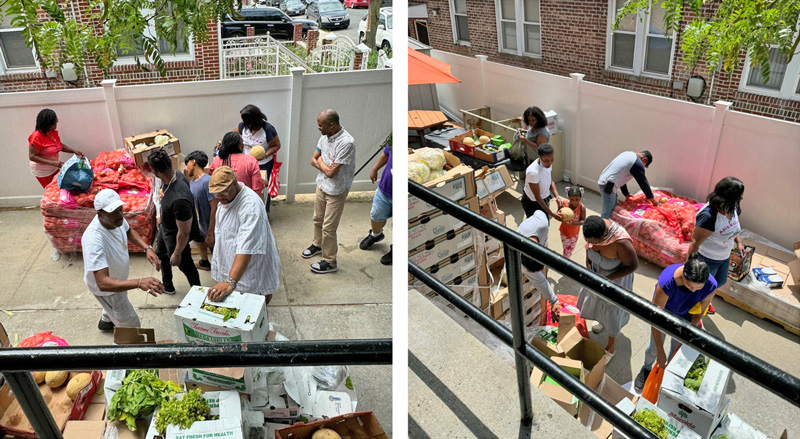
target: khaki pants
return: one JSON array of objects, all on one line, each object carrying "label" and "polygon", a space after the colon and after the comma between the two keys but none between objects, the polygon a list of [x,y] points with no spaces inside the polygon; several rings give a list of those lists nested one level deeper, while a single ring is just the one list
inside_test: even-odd
[{"label": "khaki pants", "polygon": [[346,199],[349,191],[343,193],[335,196],[328,195],[317,187],[313,219],[314,229],[314,233],[313,244],[322,248],[322,258],[327,261],[332,262],[336,261],[337,249],[337,230],[345,204]]}]

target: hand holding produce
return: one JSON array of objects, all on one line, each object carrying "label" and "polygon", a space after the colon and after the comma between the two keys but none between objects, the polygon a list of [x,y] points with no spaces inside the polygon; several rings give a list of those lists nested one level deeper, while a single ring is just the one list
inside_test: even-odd
[{"label": "hand holding produce", "polygon": [[568,207],[562,207],[558,212],[563,218],[564,223],[565,222],[569,222],[573,220],[575,216],[575,214],[573,210]]}]

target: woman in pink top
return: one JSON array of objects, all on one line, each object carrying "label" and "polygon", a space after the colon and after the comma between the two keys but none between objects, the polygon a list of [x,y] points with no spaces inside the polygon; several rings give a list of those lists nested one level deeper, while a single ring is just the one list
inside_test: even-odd
[{"label": "woman in pink top", "polygon": [[58,173],[63,163],[59,159],[60,151],[76,154],[81,157],[85,157],[83,153],[67,146],[61,142],[57,129],[58,119],[56,113],[50,109],[42,109],[37,116],[35,131],[28,137],[29,149],[29,156],[31,173],[35,176],[42,186],[46,187]]},{"label": "woman in pink top", "polygon": [[[216,168],[223,166],[228,166],[232,168],[237,175],[237,181],[242,183],[254,191],[260,196],[262,196],[265,188],[265,182],[262,176],[257,159],[251,155],[243,153],[243,141],[241,135],[236,132],[227,132],[223,138],[218,152],[218,156],[214,158],[209,168],[212,176]],[[211,201],[211,215],[206,240],[206,246],[213,247],[214,242],[214,231],[216,211],[218,203],[217,199]]]}]

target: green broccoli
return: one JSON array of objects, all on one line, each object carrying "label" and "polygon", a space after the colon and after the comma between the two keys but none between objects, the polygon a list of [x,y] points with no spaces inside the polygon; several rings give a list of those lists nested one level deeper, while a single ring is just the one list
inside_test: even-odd
[{"label": "green broccoli", "polygon": [[633,419],[652,432],[661,439],[667,439],[668,435],[664,419],[661,418],[655,411],[648,409],[644,409],[634,413],[631,417]]}]

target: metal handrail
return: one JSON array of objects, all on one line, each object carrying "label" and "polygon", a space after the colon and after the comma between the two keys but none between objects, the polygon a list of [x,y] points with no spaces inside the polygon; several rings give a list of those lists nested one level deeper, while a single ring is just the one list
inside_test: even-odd
[{"label": "metal handrail", "polygon": [[[738,348],[703,331],[671,313],[659,309],[648,301],[561,255],[556,253],[509,229],[484,217],[413,181],[409,181],[409,193],[452,216],[504,243],[506,247],[526,255],[589,288],[604,298],[695,349],[800,408],[800,380],[768,363]],[[518,288],[510,288],[520,280],[511,281],[511,272],[509,290],[512,307],[512,326],[524,324],[513,315],[515,301],[521,303],[522,298]]]},{"label": "metal handrail", "polygon": [[0,370],[30,423],[39,438],[63,439],[62,434],[29,371],[64,370],[211,367],[347,365],[388,365],[392,363],[392,339],[372,339],[368,340],[340,340],[222,343],[210,345],[182,344],[137,345],[127,346],[82,346],[0,349]]}]

